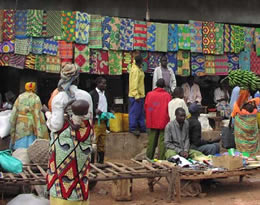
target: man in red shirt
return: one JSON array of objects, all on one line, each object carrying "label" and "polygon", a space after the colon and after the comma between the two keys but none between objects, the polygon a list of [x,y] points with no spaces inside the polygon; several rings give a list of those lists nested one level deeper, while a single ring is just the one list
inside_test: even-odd
[{"label": "man in red shirt", "polygon": [[168,104],[171,100],[171,97],[169,93],[165,90],[164,91],[165,83],[165,82],[163,78],[159,79],[158,80],[156,84],[157,88],[156,88],[147,94],[145,101],[146,125],[148,129],[149,127],[148,136],[149,140],[148,141],[148,145],[146,153],[146,155],[149,159],[153,159],[154,157],[155,150],[157,146],[158,142],[158,138],[159,140],[159,159],[164,159],[165,150],[164,143],[164,130],[166,126],[169,121],[168,108]]}]

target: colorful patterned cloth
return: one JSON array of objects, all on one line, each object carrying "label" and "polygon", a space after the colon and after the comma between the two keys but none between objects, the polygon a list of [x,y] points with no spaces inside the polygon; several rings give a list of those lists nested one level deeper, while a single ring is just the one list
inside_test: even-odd
[{"label": "colorful patterned cloth", "polygon": [[177,70],[176,74],[182,76],[189,76],[190,74],[190,53],[189,51],[185,51],[179,50],[177,53]]},{"label": "colorful patterned cloth", "polygon": [[199,53],[191,53],[191,63],[192,75],[195,76],[201,76],[205,75],[205,56],[203,54]]},{"label": "colorful patterned cloth", "polygon": [[254,49],[255,29],[255,28],[244,27],[245,35],[245,43],[244,48],[245,46],[245,51],[250,51]]},{"label": "colorful patterned cloth", "polygon": [[112,28],[111,27],[110,20],[111,22],[111,17],[107,16],[104,16],[102,19],[102,35],[103,33],[102,40],[102,48],[105,50],[109,50],[110,48],[110,37]]},{"label": "colorful patterned cloth", "polygon": [[216,43],[215,52],[213,52],[217,55],[221,55],[224,54],[224,24],[216,23],[215,24],[215,31]]},{"label": "colorful patterned cloth", "polygon": [[35,69],[39,71],[45,71],[46,69],[46,55],[36,55],[35,64]]},{"label": "colorful patterned cloth", "polygon": [[88,44],[89,40],[89,36],[90,20],[90,15],[86,13],[77,11],[76,14],[76,28],[75,33],[76,43],[84,44]]},{"label": "colorful patterned cloth", "polygon": [[32,69],[34,70],[35,69],[35,65],[36,55],[32,54],[30,54],[26,56],[25,64],[25,68]]},{"label": "colorful patterned cloth", "polygon": [[215,23],[213,22],[203,22],[202,26],[203,38],[203,53],[206,54],[214,54],[215,52],[216,44],[215,27]]},{"label": "colorful patterned cloth", "polygon": [[0,66],[8,66],[9,64],[9,62],[10,58],[15,54],[0,54]]},{"label": "colorful patterned cloth", "polygon": [[260,56],[260,28],[256,28],[255,31],[255,43],[257,56]]},{"label": "colorful patterned cloth", "polygon": [[148,62],[148,68],[146,72],[148,72],[152,73],[156,67],[160,66],[160,60],[163,55],[163,53],[159,52],[149,52],[148,55],[149,55]]},{"label": "colorful patterned cloth", "polygon": [[4,10],[3,17],[3,40],[5,41],[14,40],[15,38],[15,10],[11,9],[9,10]]},{"label": "colorful patterned cloth", "polygon": [[178,24],[178,49],[189,50],[190,50],[191,37],[190,33],[190,29],[189,24]]},{"label": "colorful patterned cloth", "polygon": [[101,50],[97,50],[97,54],[96,52],[97,57],[96,60],[97,60],[96,65],[96,69],[95,74],[106,75],[110,74],[109,73],[108,58],[108,51]]},{"label": "colorful patterned cloth", "polygon": [[178,49],[178,24],[168,24],[168,51],[177,51]]},{"label": "colorful patterned cloth", "polygon": [[142,68],[144,72],[147,72],[149,68],[149,56],[148,52],[144,51],[143,52],[142,50],[141,55],[143,59],[143,61]]},{"label": "colorful patterned cloth", "polygon": [[45,38],[43,46],[43,53],[46,54],[53,55],[57,55],[58,51],[58,42],[56,41],[52,38]]},{"label": "colorful patterned cloth", "polygon": [[109,74],[112,75],[121,75],[122,73],[122,53],[121,51],[117,51],[109,50],[108,54],[109,60]]},{"label": "colorful patterned cloth", "polygon": [[4,41],[3,40],[3,30],[4,16],[4,10],[0,10],[0,29],[1,27],[0,32],[0,42]]},{"label": "colorful patterned cloth", "polygon": [[132,19],[122,18],[121,17],[120,30],[120,49],[123,50],[129,51],[133,50],[133,46],[134,28],[134,21]]},{"label": "colorful patterned cloth", "polygon": [[231,43],[231,38],[232,30],[231,25],[227,24],[225,24],[224,27],[224,52],[232,52]]},{"label": "colorful patterned cloth", "polygon": [[231,28],[232,28],[231,41],[231,46],[232,50],[234,53],[238,53],[242,50],[244,49],[244,31],[243,27],[239,26],[232,25]]},{"label": "colorful patterned cloth", "polygon": [[71,42],[62,41],[58,41],[58,47],[59,55],[61,59],[73,59],[73,43]]},{"label": "colorful patterned cloth", "polygon": [[239,58],[239,67],[240,69],[250,71],[250,51],[242,51],[241,53],[240,51]]},{"label": "colorful patterned cloth", "polygon": [[123,51],[122,58],[123,58],[122,61],[122,65],[123,73],[127,73],[129,72],[133,62],[133,57],[132,52],[127,51]]},{"label": "colorful patterned cloth", "polygon": [[134,44],[133,42],[134,49],[141,50],[147,50],[147,26],[145,21],[135,21],[134,28]]},{"label": "colorful patterned cloth", "polygon": [[9,61],[9,66],[21,69],[23,69],[25,65],[25,62],[26,56],[22,55],[18,55],[14,54],[15,55],[12,55]]},{"label": "colorful patterned cloth", "polygon": [[12,40],[10,41],[4,41],[1,43],[0,44],[0,53],[13,53],[14,51],[14,41]]},{"label": "colorful patterned cloth", "polygon": [[29,9],[27,15],[27,31],[26,35],[28,36],[37,37],[41,37],[42,33],[43,21],[43,10],[37,10]]},{"label": "colorful patterned cloth", "polygon": [[147,22],[147,50],[150,51],[155,51],[155,47],[156,31],[156,24],[152,22]]},{"label": "colorful patterned cloth", "polygon": [[85,72],[89,73],[90,71],[90,50],[88,46],[86,45],[79,44],[75,44],[74,57],[74,61],[77,66],[81,69],[81,72]]},{"label": "colorful patterned cloth", "polygon": [[168,67],[172,69],[175,74],[177,71],[177,53],[175,52],[167,52],[168,66]]},{"label": "colorful patterned cloth", "polygon": [[156,27],[156,32],[155,45],[155,49],[156,51],[167,52],[168,48],[168,24],[155,23]]},{"label": "colorful patterned cloth", "polygon": [[218,75],[228,75],[228,68],[229,70],[228,63],[228,59],[227,55],[216,55],[215,57],[214,55],[215,61],[215,74]]},{"label": "colorful patterned cloth", "polygon": [[228,60],[228,64],[229,70],[234,70],[239,69],[239,58],[238,54],[230,53],[227,54]]},{"label": "colorful patterned cloth", "polygon": [[202,53],[202,22],[200,21],[189,21],[190,30],[191,36],[191,52]]},{"label": "colorful patterned cloth", "polygon": [[[47,188],[50,194],[51,198],[52,204],[72,204],[84,205],[83,204],[89,205],[89,190],[88,185],[89,185],[90,159],[92,151],[91,143],[91,139],[93,134],[93,130],[91,125],[89,121],[84,120],[81,125],[81,128],[77,131],[72,130],[66,122],[60,132],[53,133],[51,137],[50,146],[50,157],[47,174]],[[63,149],[65,144],[70,149]],[[70,183],[63,179],[71,179]],[[64,170],[61,172],[60,170]]]},{"label": "colorful patterned cloth", "polygon": [[113,50],[118,50],[120,47],[120,18],[116,17],[111,17],[110,25],[111,25],[110,43],[110,49]]},{"label": "colorful patterned cloth", "polygon": [[16,10],[15,17],[15,37],[18,38],[20,37],[24,38],[26,37],[27,23],[27,10]]},{"label": "colorful patterned cloth", "polygon": [[215,56],[211,55],[205,55],[205,74],[210,75],[215,75],[216,72],[215,67]]},{"label": "colorful patterned cloth", "polygon": [[90,70],[89,73],[91,74],[95,74],[95,73],[97,70],[97,54],[98,50],[96,49],[90,49],[90,59],[89,57],[90,64],[89,62],[90,66]]},{"label": "colorful patterned cloth", "polygon": [[66,40],[68,42],[74,42],[75,40],[75,36],[76,20],[76,11],[62,11],[62,15],[63,29],[63,34],[64,40]]},{"label": "colorful patterned cloth", "polygon": [[43,19],[42,28],[42,32],[41,36],[44,37],[48,37],[47,32],[47,11],[44,10],[43,13]]},{"label": "colorful patterned cloth", "polygon": [[102,47],[102,17],[99,15],[91,15],[90,18],[90,22],[89,39],[89,47],[92,48],[101,49]]},{"label": "colorful patterned cloth", "polygon": [[51,11],[47,11],[47,35],[50,36],[62,36],[62,12],[60,11],[53,11],[49,10]]},{"label": "colorful patterned cloth", "polygon": [[32,45],[31,52],[34,54],[42,54],[43,52],[44,38],[32,38]]},{"label": "colorful patterned cloth", "polygon": [[15,39],[15,54],[24,55],[28,55],[30,53],[31,49],[32,42],[32,38],[26,38],[24,39]]},{"label": "colorful patterned cloth", "polygon": [[46,55],[46,72],[55,73],[60,73],[61,63],[61,61],[59,57],[60,56]]},{"label": "colorful patterned cloth", "polygon": [[251,50],[250,59],[250,65],[251,71],[258,75],[260,75],[260,57],[258,57],[256,52],[252,51]]}]

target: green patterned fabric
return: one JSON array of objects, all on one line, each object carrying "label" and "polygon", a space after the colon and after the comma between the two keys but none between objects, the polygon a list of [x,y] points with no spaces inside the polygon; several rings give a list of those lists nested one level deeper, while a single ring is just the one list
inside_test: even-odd
[{"label": "green patterned fabric", "polygon": [[224,33],[224,24],[216,23],[215,24],[215,33],[216,41],[215,54],[218,55],[224,54],[224,35],[223,37]]},{"label": "green patterned fabric", "polygon": [[31,50],[32,40],[31,38],[27,38],[23,39],[16,39],[15,42],[15,54],[23,55],[27,55],[29,54]]},{"label": "green patterned fabric", "polygon": [[91,15],[90,17],[90,21],[89,38],[89,47],[92,48],[101,49],[102,47],[102,17],[99,15]]},{"label": "green patterned fabric", "polygon": [[46,71],[46,55],[36,55],[35,64],[35,69],[39,71]]},{"label": "green patterned fabric", "polygon": [[[201,157],[205,156],[204,154],[199,151],[193,149],[189,149],[188,155],[189,153],[189,158],[194,159],[197,157]],[[172,158],[171,157],[176,155],[178,154],[180,154],[175,151],[176,150],[169,149],[167,149],[165,155],[166,159]]]},{"label": "green patterned fabric", "polygon": [[244,48],[245,38],[244,40],[245,36],[244,31],[244,27],[233,25],[230,27],[232,28],[231,37],[231,48],[232,52],[236,53],[240,53]]},{"label": "green patterned fabric", "polygon": [[110,49],[113,50],[119,50],[120,46],[120,18],[116,17],[111,17],[111,21],[109,22],[111,27],[110,40]]},{"label": "green patterned fabric", "polygon": [[47,35],[50,36],[61,36],[62,34],[62,18],[61,11],[47,11]]},{"label": "green patterned fabric", "polygon": [[63,30],[63,38],[68,42],[74,42],[75,40],[75,36],[76,20],[76,11],[63,11],[62,14]]},{"label": "green patterned fabric", "polygon": [[188,51],[179,50],[178,52],[177,50],[177,70],[176,74],[182,76],[189,76],[190,74],[190,52]]},{"label": "green patterned fabric", "polygon": [[109,50],[108,55],[109,53],[109,74],[112,75],[121,75],[122,73],[122,53],[121,51],[117,51]]},{"label": "green patterned fabric", "polygon": [[178,45],[179,49],[188,50],[190,50],[191,37],[190,33],[190,29],[189,24],[178,24]]},{"label": "green patterned fabric", "polygon": [[168,24],[155,23],[156,27],[156,32],[155,45],[155,49],[156,51],[167,52],[168,46]]},{"label": "green patterned fabric", "polygon": [[42,10],[35,10],[29,9],[27,15],[27,36],[37,37],[41,37],[42,33],[43,21],[43,15],[44,11]]},{"label": "green patterned fabric", "polygon": [[210,75],[215,75],[216,72],[215,67],[215,59],[214,55],[206,55],[205,60],[205,74]]}]

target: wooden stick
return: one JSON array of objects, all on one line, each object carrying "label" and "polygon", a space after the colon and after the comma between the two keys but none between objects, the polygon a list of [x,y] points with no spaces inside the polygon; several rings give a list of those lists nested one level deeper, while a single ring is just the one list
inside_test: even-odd
[{"label": "wooden stick", "polygon": [[38,179],[39,177],[35,174],[33,173],[29,165],[27,168],[27,169],[29,173],[33,176]]},{"label": "wooden stick", "polygon": [[93,164],[91,164],[91,167],[98,172],[107,177],[109,177],[109,175],[104,172],[100,169],[98,168]]},{"label": "wooden stick", "polygon": [[156,171],[157,170],[152,167],[148,165],[137,161],[133,159],[130,160],[148,169],[152,171]]},{"label": "wooden stick", "polygon": [[42,175],[45,177],[47,176],[47,174],[43,169],[43,168],[38,165],[36,165],[36,166]]}]

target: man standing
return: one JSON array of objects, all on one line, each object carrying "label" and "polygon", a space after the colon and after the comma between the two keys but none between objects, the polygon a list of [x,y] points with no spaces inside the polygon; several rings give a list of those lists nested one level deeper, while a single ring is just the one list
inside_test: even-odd
[{"label": "man standing", "polygon": [[219,143],[216,143],[220,141],[219,140],[213,141],[208,141],[201,139],[201,124],[198,119],[198,118],[200,114],[198,105],[194,103],[190,105],[189,110],[191,114],[191,116],[188,120],[189,124],[189,136],[191,147],[191,148],[199,151],[206,155],[214,155],[218,153],[219,153],[220,149]]},{"label": "man standing", "polygon": [[182,87],[184,91],[184,99],[188,106],[193,103],[201,104],[201,100],[202,100],[200,89],[198,85],[194,83],[194,78],[193,76],[189,76],[186,83],[183,84]]},{"label": "man standing", "polygon": [[108,99],[105,92],[107,84],[106,83],[106,79],[102,77],[98,77],[96,80],[96,88],[90,92],[90,94],[92,98],[93,103],[94,123],[94,128],[95,142],[94,142],[97,146],[97,152],[98,158],[97,162],[100,163],[104,163],[105,147],[105,139],[107,134],[106,131],[106,121],[102,120],[101,120],[99,125],[98,123],[98,119],[100,115],[104,112],[108,112]]},{"label": "man standing", "polygon": [[165,139],[164,139],[166,150],[165,156],[167,160],[168,159],[172,157],[172,156],[179,155],[185,158],[194,158],[197,156],[202,156],[204,155],[200,152],[195,150],[190,149],[189,132],[189,124],[187,120],[185,120],[186,116],[185,111],[183,108],[177,108],[175,112],[176,118],[174,121],[170,121],[167,125],[165,129]]},{"label": "man standing", "polygon": [[165,81],[162,78],[157,81],[156,86],[157,88],[147,94],[145,102],[146,123],[146,127],[149,128],[148,137],[149,138],[148,145],[146,153],[146,155],[149,159],[153,159],[154,157],[155,150],[157,146],[158,142],[158,137],[159,139],[159,159],[164,159],[165,152],[164,143],[164,131],[165,127],[169,121],[168,110],[168,103],[170,102],[171,98],[170,94],[166,91],[164,89],[165,85]]},{"label": "man standing", "polygon": [[[130,132],[134,134],[135,136],[139,136],[141,131],[142,132],[146,132],[146,130],[144,118],[144,99],[145,95],[144,80],[145,75],[142,69],[142,64],[143,60],[141,55],[137,55],[136,57],[135,55],[135,62],[132,67],[129,74],[129,128]],[[138,128],[141,128],[139,132]]]},{"label": "man standing", "polygon": [[166,56],[162,56],[160,62],[161,64],[162,65],[156,68],[155,69],[153,75],[153,89],[156,88],[156,84],[158,79],[163,78],[165,82],[165,89],[170,93],[172,93],[174,90],[176,86],[176,80],[175,75],[172,69],[168,68],[167,65],[168,63],[167,58]]}]

